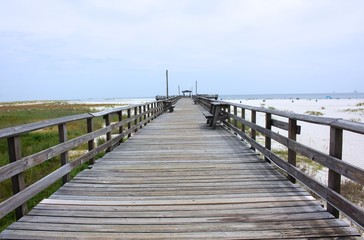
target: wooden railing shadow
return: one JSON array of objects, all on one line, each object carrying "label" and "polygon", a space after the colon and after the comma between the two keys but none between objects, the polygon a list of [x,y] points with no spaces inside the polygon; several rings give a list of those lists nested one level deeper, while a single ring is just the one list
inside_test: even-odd
[{"label": "wooden railing shadow", "polygon": [[[11,212],[15,210],[16,218],[19,219],[27,213],[27,201],[60,179],[64,184],[70,180],[70,172],[78,166],[86,162],[92,165],[95,163],[95,156],[104,151],[110,151],[144,126],[167,110],[165,102],[175,104],[181,97],[175,97],[166,100],[151,102],[144,104],[112,109],[94,113],[88,113],[39,122],[21,125],[0,130],[0,139],[7,139],[10,163],[0,167],[0,183],[11,178],[13,195],[0,203],[0,218],[2,218]],[[21,138],[26,134],[54,126],[58,128],[59,144],[28,156],[22,156],[22,149]],[[61,166],[57,169],[29,186],[25,186],[24,175],[25,171],[49,160],[60,155],[61,162]],[[67,138],[67,124],[76,121],[87,121],[87,133],[69,140]],[[88,151],[74,160],[70,160],[68,156],[68,152],[84,144],[88,144]],[[104,126],[100,129],[94,130],[93,125],[94,118],[104,118]],[[100,137],[105,137],[106,141],[99,146],[95,146],[95,139]]]},{"label": "wooden railing shadow", "polygon": [[[352,220],[364,230],[364,212],[363,208],[351,202],[341,194],[341,178],[343,176],[363,186],[364,184],[364,169],[342,161],[343,141],[343,132],[347,131],[359,134],[364,136],[364,124],[340,119],[311,116],[269,109],[261,107],[256,107],[221,101],[217,101],[201,97],[194,97],[195,102],[199,104],[210,112],[219,122],[223,124],[249,143],[253,149],[255,149],[264,155],[266,161],[273,163],[287,174],[289,179],[293,182],[297,180],[318,195],[327,202],[327,210],[333,215],[338,218],[341,212]],[[297,121],[305,122],[315,124],[329,126],[330,130],[330,139],[329,154],[324,153],[296,141],[296,137],[301,131],[300,125],[298,127]],[[315,162],[329,169],[328,177],[326,185],[314,179],[307,175],[296,166],[296,158],[297,154],[302,155]],[[288,162],[271,151],[272,141],[273,140],[288,148]],[[257,113],[265,114],[265,126],[259,126],[257,123]],[[272,131],[272,127],[288,131],[288,136],[284,136],[276,132]],[[256,141],[257,132],[265,137],[264,146]],[[285,121],[272,119],[274,116],[285,119]],[[210,124],[214,129],[216,122],[210,122]],[[250,133],[246,133],[246,128],[250,129]],[[245,117],[250,113],[249,120]]]}]

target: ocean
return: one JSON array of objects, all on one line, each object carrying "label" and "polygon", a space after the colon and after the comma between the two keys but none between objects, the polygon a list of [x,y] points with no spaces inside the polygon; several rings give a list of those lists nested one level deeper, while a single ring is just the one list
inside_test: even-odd
[{"label": "ocean", "polygon": [[[275,99],[364,99],[364,93],[361,93],[328,93],[294,94],[246,94],[224,95],[219,95],[219,100],[243,100]],[[95,98],[74,100],[70,102],[87,103],[99,103],[120,104],[120,103],[127,104],[138,104],[155,101],[155,97],[143,97],[139,98]]]},{"label": "ocean", "polygon": [[317,93],[295,94],[255,94],[227,95],[219,95],[219,100],[228,100],[249,99],[364,99],[364,93],[355,92],[353,93]]}]

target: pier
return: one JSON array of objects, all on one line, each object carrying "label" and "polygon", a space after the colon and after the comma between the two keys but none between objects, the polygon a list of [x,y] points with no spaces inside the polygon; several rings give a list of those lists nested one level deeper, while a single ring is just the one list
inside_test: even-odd
[{"label": "pier", "polygon": [[[0,181],[12,179],[14,195],[0,204],[0,218],[15,210],[18,219],[0,234],[0,239],[207,239],[290,239],[323,238],[360,239],[359,232],[338,218],[339,214],[344,214],[363,229],[364,223],[364,212],[362,208],[352,203],[340,194],[340,182],[342,176],[364,185],[364,170],[340,160],[343,130],[364,134],[363,124],[334,119],[306,116],[223,102],[201,96],[192,99],[178,97],[140,105],[74,116],[0,130],[0,138],[8,139],[10,163],[0,168]],[[297,120],[330,126],[331,131],[330,154],[325,154],[297,143],[295,137],[301,131]],[[21,135],[50,126],[59,126],[60,144],[30,156],[21,157]],[[327,187],[310,178],[296,167],[296,154],[302,154],[330,169]],[[59,155],[61,156],[61,167],[32,185],[25,186],[22,177],[24,171]],[[27,200],[61,178],[64,186],[28,212],[25,206]],[[66,124],[73,121],[87,121],[88,133],[68,141]],[[289,149],[287,162],[270,151],[272,140],[280,142]],[[70,161],[67,153],[82,144],[88,144],[88,151],[77,159]],[[70,180],[69,173],[77,166],[87,161],[91,166]],[[102,117],[106,125],[100,129],[93,129],[92,120],[96,117]],[[266,126],[256,125],[257,113],[264,114]],[[255,140],[258,133],[265,135],[264,147]],[[99,146],[95,146],[95,139],[104,135],[107,141]],[[272,127],[287,131],[287,137],[274,133]],[[108,152],[101,158],[95,161],[94,156],[103,151]],[[321,197],[325,204],[312,196],[312,192]],[[271,116],[280,116],[288,121],[276,120]]]}]

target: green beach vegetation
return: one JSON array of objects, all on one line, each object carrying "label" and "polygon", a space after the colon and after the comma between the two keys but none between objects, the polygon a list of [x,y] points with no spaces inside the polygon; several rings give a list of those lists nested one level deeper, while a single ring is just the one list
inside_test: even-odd
[{"label": "green beach vegetation", "polygon": [[359,113],[364,113],[364,108],[358,108],[356,109],[346,109],[342,111],[344,112]]},{"label": "green beach vegetation", "polygon": [[[360,184],[350,180],[344,177],[341,183],[341,194],[346,198],[359,206],[364,206],[364,186]],[[309,176],[321,182],[322,180],[315,177],[319,175],[321,171],[325,170],[325,167],[320,164],[315,162],[308,158],[299,154],[298,153],[296,159],[297,163],[297,167],[303,172]],[[276,155],[287,161],[288,157],[288,150],[272,150]],[[305,187],[311,194],[317,198],[320,198],[316,194]],[[281,173],[285,174],[284,172]]]},{"label": "green beach vegetation", "polygon": [[[98,111],[108,108],[116,107],[121,105],[107,104],[74,104],[58,101],[39,102],[33,101],[31,102],[0,103],[0,129],[11,127],[23,124],[35,122],[62,117]],[[21,135],[21,139],[22,157],[27,156],[46,149],[59,143],[58,128],[59,127],[55,126]],[[25,171],[24,178],[26,187],[34,183],[60,167],[60,157],[58,156]],[[82,121],[75,121],[67,124],[67,138],[70,139],[83,135],[87,132],[87,124],[85,120]],[[29,210],[31,209],[43,199],[48,197],[62,185],[60,180],[49,187],[31,199],[27,204]],[[12,187],[11,180],[9,179],[4,181],[0,182],[0,202],[1,202],[12,196]],[[0,139],[0,167],[9,163],[9,160],[6,139]],[[87,150],[87,143],[69,152],[69,160],[75,159]],[[0,221],[0,232],[15,220],[15,213],[10,213]],[[104,124],[102,117],[94,119],[94,129],[100,129]],[[71,178],[84,169],[88,167],[87,163],[79,166],[71,172]],[[99,138],[96,142],[97,145],[102,144],[106,140]],[[100,153],[97,158],[102,157],[104,153]]]},{"label": "green beach vegetation", "polygon": [[323,116],[324,114],[318,111],[307,111],[303,114],[309,115],[316,116]]}]

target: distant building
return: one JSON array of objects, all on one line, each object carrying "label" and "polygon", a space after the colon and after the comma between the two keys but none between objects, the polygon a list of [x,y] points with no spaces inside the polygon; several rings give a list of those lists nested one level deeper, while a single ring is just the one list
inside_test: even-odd
[{"label": "distant building", "polygon": [[186,90],[182,91],[184,97],[192,97],[192,91],[190,90]]}]

